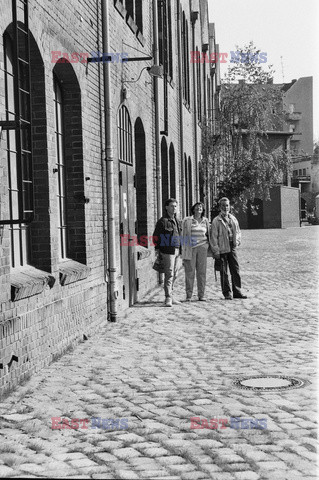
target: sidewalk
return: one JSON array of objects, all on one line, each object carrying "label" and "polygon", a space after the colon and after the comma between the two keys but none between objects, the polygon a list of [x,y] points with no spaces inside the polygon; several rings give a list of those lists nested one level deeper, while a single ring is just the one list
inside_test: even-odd
[{"label": "sidewalk", "polygon": [[[195,301],[168,308],[162,306],[163,294],[160,288],[141,303],[128,310],[118,322],[102,324],[100,334],[90,338],[12,393],[0,406],[0,477],[53,477],[111,479],[220,480],[294,479],[303,480],[318,478],[316,469],[317,401],[316,396],[318,323],[318,249],[319,225],[293,229],[243,231],[243,245],[239,251],[244,293],[250,297],[246,300],[225,301],[213,273],[213,260],[209,259],[207,303]],[[310,382],[301,388],[280,391],[264,392],[238,388],[232,384],[235,379],[259,375],[291,376]],[[250,419],[265,419],[267,428],[258,429],[248,422],[240,425],[251,428],[229,428],[235,417]],[[191,417],[200,417],[203,427],[204,419],[219,419],[218,429],[191,429]],[[64,429],[52,429],[52,417],[82,420],[78,429],[69,429],[65,419]],[[185,298],[183,271],[176,286],[176,297],[181,300]]]}]

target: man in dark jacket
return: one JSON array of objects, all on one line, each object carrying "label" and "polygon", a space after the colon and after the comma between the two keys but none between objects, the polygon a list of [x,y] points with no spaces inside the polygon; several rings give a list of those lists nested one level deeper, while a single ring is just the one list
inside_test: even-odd
[{"label": "man in dark jacket", "polygon": [[181,222],[176,218],[177,206],[177,201],[170,197],[165,203],[165,213],[158,221],[155,228],[153,236],[153,242],[155,246],[156,255],[161,255],[163,260],[165,277],[164,280],[165,306],[170,307],[174,304],[178,304],[181,303],[173,299],[172,294],[175,278],[176,280],[178,265],[178,259],[180,255],[180,246]]},{"label": "man in dark jacket", "polygon": [[[220,270],[221,286],[224,297],[227,300],[232,300],[232,298],[245,299],[248,297],[242,294],[241,289],[241,280],[237,255],[236,250],[241,242],[241,233],[237,219],[230,212],[230,203],[228,198],[224,197],[219,200],[220,214],[214,218],[211,227],[211,235],[212,247],[214,258],[220,260],[221,269]],[[227,272],[227,265],[229,268],[232,284],[232,289],[233,297],[231,294],[231,289]]]}]

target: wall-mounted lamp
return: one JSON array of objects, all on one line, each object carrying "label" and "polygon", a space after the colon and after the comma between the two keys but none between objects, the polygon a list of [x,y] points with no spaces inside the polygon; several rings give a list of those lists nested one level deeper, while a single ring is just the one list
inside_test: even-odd
[{"label": "wall-mounted lamp", "polygon": [[[122,88],[122,95],[123,99],[125,99],[129,98],[129,93],[126,84],[138,82],[144,70],[147,70],[150,76],[157,78],[163,78],[163,67],[160,65],[154,65],[150,67],[144,67],[141,71],[137,79],[135,80],[123,80],[122,83],[123,83]],[[145,83],[149,83],[151,82],[147,82]]]},{"label": "wall-mounted lamp", "polygon": [[137,79],[135,80],[123,80],[123,85],[127,83],[136,83],[140,78],[144,70],[147,70],[150,75],[154,77],[161,78],[163,77],[163,67],[160,65],[154,65],[150,67],[144,67],[141,71]]}]

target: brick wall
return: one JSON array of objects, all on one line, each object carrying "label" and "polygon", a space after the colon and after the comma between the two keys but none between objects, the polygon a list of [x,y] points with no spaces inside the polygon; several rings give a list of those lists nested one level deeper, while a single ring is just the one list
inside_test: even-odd
[{"label": "brick wall", "polygon": [[[96,2],[76,1],[72,5],[59,2],[52,6],[52,2],[44,0],[41,4],[31,0],[29,4],[30,31],[32,35],[31,59],[33,94],[33,150],[35,197],[35,219],[31,228],[31,263],[34,268],[19,269],[19,278],[35,278],[40,271],[49,272],[53,280],[41,287],[41,292],[33,296],[32,283],[23,286],[25,298],[15,301],[11,300],[11,286],[15,272],[10,269],[10,252],[9,227],[5,226],[0,237],[1,269],[0,354],[0,393],[4,393],[52,361],[85,336],[90,336],[107,317],[107,284],[105,280],[104,249],[101,138],[101,87],[99,83],[101,76],[101,67],[94,65],[87,66],[79,62],[68,65],[69,70],[77,81],[79,90],[66,91],[65,108],[69,109],[70,124],[66,126],[69,142],[66,146],[66,156],[70,157],[69,186],[69,210],[72,214],[73,229],[70,233],[71,248],[75,261],[69,272],[61,263],[59,255],[57,219],[58,215],[56,181],[54,170],[56,166],[54,106],[53,95],[53,71],[55,64],[51,62],[51,51],[71,52],[90,52],[97,48],[97,17]],[[7,1],[0,22],[0,61],[3,68],[2,34],[11,24],[11,2]],[[8,199],[7,182],[3,182],[1,188],[1,217],[8,215]],[[7,171],[5,145],[3,137],[1,143],[1,163],[2,179],[6,181]],[[0,89],[0,117],[4,119],[5,109],[3,89]],[[90,204],[85,204],[75,198],[76,193],[90,198]],[[61,284],[61,272],[71,283]],[[1,72],[0,82],[3,86],[3,76]]]},{"label": "brick wall", "polygon": [[[33,102],[33,147],[35,202],[35,219],[31,226],[31,264],[14,271],[10,266],[10,238],[8,225],[0,230],[0,393],[6,392],[55,359],[69,348],[95,332],[108,315],[107,254],[107,192],[105,153],[105,135],[103,93],[103,64],[81,62],[74,53],[103,52],[101,40],[101,5],[93,0],[76,0],[72,3],[29,0]],[[121,272],[120,226],[122,202],[119,183],[118,112],[123,105],[127,108],[132,126],[133,150],[133,172],[140,190],[132,188],[128,199],[132,214],[132,225],[138,217],[142,220],[144,234],[151,236],[159,215],[157,201],[156,140],[153,80],[143,68],[152,65],[152,61],[116,63],[110,64],[112,113],[112,129],[114,148],[114,181],[117,277],[119,296],[118,307],[120,313],[129,303],[122,295],[127,267]],[[178,8],[184,11],[189,27],[189,50],[193,49],[190,5],[187,0],[172,3],[172,67],[173,77],[167,85],[168,107],[168,130],[160,134],[159,143],[165,137],[168,159],[175,156],[175,194],[179,202],[181,215],[186,214],[184,157],[191,160],[193,182],[190,186],[193,202],[197,199],[197,164],[200,158],[201,136],[201,125],[196,116],[197,108],[196,77],[190,63],[190,104],[185,106],[182,96],[180,74]],[[136,19],[127,18],[121,2],[109,2],[110,52],[137,57],[153,55],[153,3],[144,1]],[[61,260],[59,244],[59,211],[57,197],[57,161],[55,131],[54,72],[60,82],[64,97],[67,172],[66,177],[69,233],[68,238],[68,259]],[[158,276],[152,269],[154,249],[150,245],[133,249],[135,277],[139,280],[138,300],[158,284]],[[5,138],[0,143],[1,200],[0,205],[1,218],[8,216],[7,164]],[[11,1],[3,0],[3,13],[0,19],[0,87],[4,85],[2,35],[11,24]],[[164,130],[164,80],[158,80],[159,98],[160,130]],[[199,17],[194,26],[195,43],[201,50],[203,27],[208,31],[208,25],[201,25]],[[5,117],[4,89],[0,88],[0,119]],[[56,62],[64,53],[68,63]],[[137,215],[137,208],[144,208],[143,215]],[[138,24],[143,23],[143,32],[138,31]],[[125,85],[127,95],[122,94]]]}]

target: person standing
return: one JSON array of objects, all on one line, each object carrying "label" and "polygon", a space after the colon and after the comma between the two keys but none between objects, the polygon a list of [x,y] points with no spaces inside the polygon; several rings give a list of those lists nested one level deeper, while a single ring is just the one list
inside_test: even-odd
[{"label": "person standing", "polygon": [[[241,244],[241,234],[238,222],[234,215],[230,214],[230,203],[228,198],[224,197],[219,200],[220,214],[213,219],[211,227],[211,242],[214,259],[220,259],[221,263],[220,276],[222,292],[226,300],[232,300],[232,298],[238,298],[245,299],[248,297],[242,294],[241,289],[241,280],[236,249]],[[228,267],[230,272],[232,284],[232,295],[227,272]]]},{"label": "person standing", "polygon": [[199,301],[206,301],[205,295],[207,260],[207,252],[209,245],[209,236],[210,232],[208,219],[204,215],[205,212],[203,203],[197,202],[192,206],[191,210],[192,216],[185,218],[182,223],[182,257],[185,270],[186,301],[191,301],[193,293],[195,274],[196,273],[198,295]]},{"label": "person standing", "polygon": [[165,306],[170,307],[174,304],[180,304],[180,302],[173,298],[173,289],[175,280],[177,275],[178,265],[178,261],[180,254],[181,223],[176,214],[177,212],[177,201],[173,198],[169,198],[165,203],[165,213],[157,222],[153,235],[153,242],[155,246],[156,255],[161,255],[164,266],[164,282]]}]

